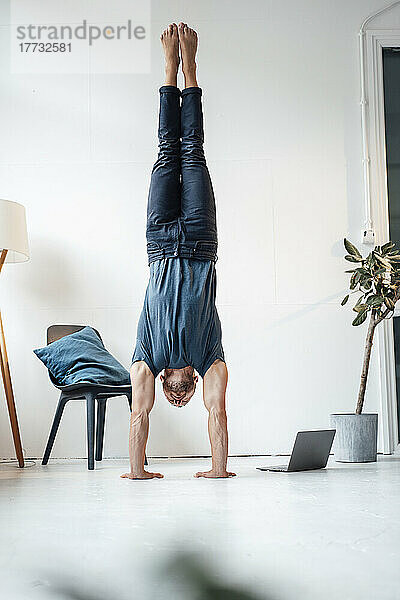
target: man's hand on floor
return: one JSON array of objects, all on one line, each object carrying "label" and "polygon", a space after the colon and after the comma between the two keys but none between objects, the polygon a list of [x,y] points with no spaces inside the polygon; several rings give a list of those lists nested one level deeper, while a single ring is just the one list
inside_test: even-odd
[{"label": "man's hand on floor", "polygon": [[160,473],[155,473],[143,471],[144,472],[138,473],[131,473],[133,472],[123,474],[119,477],[123,478],[127,478],[133,480],[141,480],[157,478],[163,478],[164,476]]},{"label": "man's hand on floor", "polygon": [[204,477],[205,478],[227,478],[236,476],[236,473],[224,471],[222,472],[218,472],[214,470],[209,470],[211,471],[202,472],[198,472],[193,476],[196,478]]}]

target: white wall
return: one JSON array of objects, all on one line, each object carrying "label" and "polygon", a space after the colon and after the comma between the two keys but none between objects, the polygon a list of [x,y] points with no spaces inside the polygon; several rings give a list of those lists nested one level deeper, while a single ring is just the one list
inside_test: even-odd
[{"label": "white wall", "polygon": [[[363,222],[357,31],[365,16],[382,5],[382,0],[277,0],[157,1],[152,4],[152,69],[150,75],[9,75],[7,2],[1,3],[0,189],[0,197],[19,201],[27,207],[32,260],[22,265],[6,265],[1,280],[3,313],[24,447],[27,456],[41,456],[56,406],[57,393],[31,349],[44,344],[46,327],[53,323],[89,323],[101,331],[108,349],[129,368],[147,277],[144,226],[149,173],[156,153],[157,90],[164,75],[159,40],[160,31],[170,20],[186,20],[199,31],[199,80],[204,89],[206,148],[217,197],[220,238],[218,305],[223,326],[223,338],[230,375],[228,402],[232,453],[288,452],[296,429],[327,426],[330,411],[354,410],[365,329],[350,327],[351,313],[338,305],[346,287],[342,243],[344,235],[358,243]],[[185,411],[177,411],[162,398],[158,382],[156,407],[152,414],[149,455],[207,454],[206,417],[199,391]],[[68,405],[53,456],[85,456],[84,406],[77,401]],[[127,455],[128,411],[123,399],[110,400],[106,428],[105,455]],[[0,401],[0,456],[14,455],[4,401]],[[377,410],[379,381],[374,363],[368,391],[367,410]]]}]

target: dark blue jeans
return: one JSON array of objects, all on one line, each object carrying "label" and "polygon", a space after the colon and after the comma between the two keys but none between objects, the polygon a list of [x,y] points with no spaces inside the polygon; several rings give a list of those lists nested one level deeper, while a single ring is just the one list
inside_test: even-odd
[{"label": "dark blue jeans", "polygon": [[203,150],[204,134],[201,96],[202,92],[200,88],[187,88],[182,91],[173,86],[164,86],[160,88],[159,139],[159,154],[152,171],[147,210],[147,247],[149,264],[163,257],[178,256],[216,261],[217,235],[215,201],[212,185]]}]

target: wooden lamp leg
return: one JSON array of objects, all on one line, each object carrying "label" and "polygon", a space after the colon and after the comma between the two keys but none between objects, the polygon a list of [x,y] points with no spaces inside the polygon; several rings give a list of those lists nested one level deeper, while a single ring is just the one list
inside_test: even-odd
[{"label": "wooden lamp leg", "polygon": [[19,467],[24,467],[24,460],[20,434],[15,404],[9,365],[8,360],[2,321],[0,312],[0,362],[4,387],[8,410],[15,449],[19,465]]},{"label": "wooden lamp leg", "polygon": [[[0,311],[0,363],[4,387],[8,410],[15,449],[18,461],[19,467],[24,467],[24,460],[20,434],[15,404],[10,371],[5,340],[4,331]],[[0,271],[4,263],[7,252],[8,251],[4,250],[1,252],[0,263]]]}]

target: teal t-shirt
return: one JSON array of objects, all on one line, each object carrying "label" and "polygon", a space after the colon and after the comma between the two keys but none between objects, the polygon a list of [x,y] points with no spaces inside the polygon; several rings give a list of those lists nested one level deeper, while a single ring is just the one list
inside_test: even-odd
[{"label": "teal t-shirt", "polygon": [[215,304],[216,290],[216,273],[214,261],[199,260],[179,257],[161,259],[150,264],[150,277],[145,297],[143,309],[138,324],[136,345],[132,362],[145,361],[155,377],[165,368],[181,368],[191,365],[203,377],[206,372],[216,359],[225,360],[221,339],[221,325]]}]

